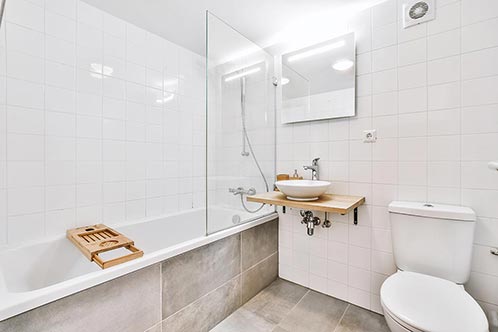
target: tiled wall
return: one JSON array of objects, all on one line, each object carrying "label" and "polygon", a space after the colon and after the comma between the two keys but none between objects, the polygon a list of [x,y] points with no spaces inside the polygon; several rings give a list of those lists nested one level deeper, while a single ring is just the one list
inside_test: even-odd
[{"label": "tiled wall", "polygon": [[[359,14],[338,34],[355,30],[357,38],[357,116],[352,118],[278,126],[278,171],[288,173],[309,163],[313,157],[320,157],[321,178],[333,180],[331,191],[335,193],[366,196],[366,205],[360,208],[358,226],[352,225],[351,217],[332,215],[333,225],[329,230],[318,229],[315,236],[307,237],[299,217],[293,213],[281,214],[280,231],[280,276],[375,311],[380,311],[379,288],[384,279],[395,270],[392,253],[387,205],[393,200],[426,201],[471,206],[478,214],[471,279],[466,288],[487,309],[498,309],[498,260],[489,253],[489,246],[498,246],[498,173],[487,169],[486,162],[498,159],[498,2],[494,0],[438,0],[436,21],[405,29],[401,28],[398,1],[389,0]],[[367,129],[377,129],[378,141],[373,144],[362,143],[362,132]]]},{"label": "tiled wall", "polygon": [[0,322],[0,330],[6,332],[26,332],[45,331],[56,332],[79,331],[138,332],[142,331],[153,332],[182,332],[186,331],[207,332],[277,278],[278,270],[278,220],[271,221],[175,257],[163,262],[62,299]]},{"label": "tiled wall", "polygon": [[117,223],[203,206],[205,194],[192,188],[202,188],[204,171],[204,112],[204,58],[157,36],[76,0],[7,0],[6,14],[0,34],[0,244],[13,245],[63,233],[70,227],[98,222]]}]

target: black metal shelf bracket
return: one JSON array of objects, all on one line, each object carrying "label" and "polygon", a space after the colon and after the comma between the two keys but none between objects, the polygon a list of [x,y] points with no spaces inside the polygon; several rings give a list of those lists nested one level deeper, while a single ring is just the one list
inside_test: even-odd
[{"label": "black metal shelf bracket", "polygon": [[354,225],[357,225],[358,223],[358,208],[356,208],[358,207],[354,208],[353,215],[354,221]]}]

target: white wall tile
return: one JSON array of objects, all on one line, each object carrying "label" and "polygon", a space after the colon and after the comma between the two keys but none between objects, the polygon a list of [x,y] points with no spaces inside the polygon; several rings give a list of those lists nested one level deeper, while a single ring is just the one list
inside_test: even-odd
[{"label": "white wall tile", "polygon": [[496,1],[490,0],[478,0],[474,1],[470,0],[462,0],[462,12],[466,13],[462,17],[462,24],[466,25],[493,18],[498,16],[498,6]]},{"label": "white wall tile", "polygon": [[397,75],[396,70],[387,70],[381,72],[373,73],[372,78],[372,91],[374,94],[378,94],[397,90]]},{"label": "white wall tile", "polygon": [[372,23],[374,27],[379,27],[391,23],[396,22],[397,18],[397,5],[396,1],[392,0],[388,0],[378,5],[373,7],[372,12]]},{"label": "white wall tile", "polygon": [[465,134],[494,132],[498,131],[498,104],[493,105],[487,105],[481,106],[467,107],[462,109],[462,133]]},{"label": "white wall tile", "polygon": [[397,40],[397,23],[391,23],[378,27],[374,27],[372,31],[372,49],[377,49],[395,45]]},{"label": "white wall tile", "polygon": [[43,57],[44,49],[44,34],[38,31],[14,24],[6,22],[6,40],[8,44],[9,51],[21,52],[32,56],[39,57]]},{"label": "white wall tile", "polygon": [[489,77],[465,81],[462,84],[462,106],[471,106],[498,103],[498,76]]},{"label": "white wall tile", "polygon": [[498,46],[493,48],[485,49],[469,53],[462,54],[461,59],[461,65],[462,79],[466,80],[471,79],[488,76],[498,75],[498,63],[495,61],[498,56]]},{"label": "white wall tile", "polygon": [[13,1],[7,4],[6,5],[6,20],[23,26],[28,28],[42,32],[44,31],[44,12],[43,8],[39,6],[25,0],[20,0],[18,1]]},{"label": "white wall tile", "polygon": [[405,113],[420,112],[427,111],[428,97],[427,87],[420,87],[422,88],[417,88],[398,91],[399,105],[399,113]]},{"label": "white wall tile", "polygon": [[[202,113],[204,61],[195,54],[86,4],[75,0],[19,1],[8,3],[5,17],[7,37],[0,40],[2,48],[0,72],[0,92],[0,113],[3,137],[0,141],[0,235],[0,244],[14,245],[64,233],[68,227],[92,223],[103,218],[114,223],[192,208],[194,199],[192,194],[194,170],[192,166],[193,144],[203,145],[201,119],[195,118],[198,108]],[[182,61],[181,73],[188,73],[187,86],[182,90],[182,116],[174,105],[178,103],[177,95],[171,104],[157,104],[157,100],[164,97],[163,80],[178,81],[180,52],[186,61]],[[168,175],[163,170],[163,162],[168,158],[185,162],[183,186],[178,186],[178,179],[173,183],[164,184],[165,179],[179,172],[168,167]],[[182,132],[163,141],[163,132],[167,132],[170,118],[177,128],[181,121],[190,124]],[[327,163],[328,144],[315,139],[317,143],[312,152],[322,154]],[[163,154],[167,144],[179,151],[180,139],[182,153]],[[32,234],[21,230],[36,221]],[[196,167],[196,181],[202,181],[202,171]],[[163,77],[163,64],[167,65],[167,75]],[[146,85],[157,89],[147,91]],[[140,185],[133,188],[129,181]],[[7,194],[11,199],[6,203]]]},{"label": "white wall tile", "polygon": [[458,135],[460,132],[460,113],[461,115],[460,109],[450,109],[448,110],[436,111],[428,113],[428,135]]},{"label": "white wall tile", "polygon": [[56,14],[46,10],[45,19],[45,33],[48,35],[67,41],[73,43],[76,41],[76,25],[74,20],[62,15]]},{"label": "white wall tile", "polygon": [[399,137],[424,136],[427,134],[427,113],[423,112],[415,113],[403,114],[399,115]]},{"label": "white wall tile", "polygon": [[460,13],[461,7],[461,3],[458,1],[441,7],[437,9],[437,20],[430,21],[427,25],[429,35],[440,33],[442,32],[459,28],[461,23],[460,20],[461,15]]},{"label": "white wall tile", "polygon": [[462,135],[462,160],[470,161],[471,160],[475,161],[482,160],[482,161],[489,160],[495,160],[498,156],[498,150],[496,149],[494,144],[498,138],[498,133],[492,133],[488,134],[482,134]]},{"label": "white wall tile", "polygon": [[430,86],[428,90],[428,106],[429,110],[437,110],[442,109],[455,108],[460,106],[460,84],[458,81],[453,83],[449,83],[438,85]]},{"label": "white wall tile", "polygon": [[[495,32],[498,28],[498,18],[493,19],[466,26],[462,27],[461,37],[462,43],[462,52],[468,52],[490,47],[498,46],[498,37]],[[477,39],[476,36],[480,36]]]},{"label": "white wall tile", "polygon": [[395,68],[397,61],[397,50],[395,46],[390,46],[392,47],[388,47],[376,50],[372,52],[372,71],[380,71]]},{"label": "white wall tile", "polygon": [[77,1],[75,0],[46,0],[45,3],[46,9],[60,14],[66,16],[70,18],[76,19],[76,15]]},{"label": "white wall tile", "polygon": [[418,63],[423,62],[427,60],[427,42],[425,38],[422,38],[411,41],[399,44],[398,47],[398,60],[399,66],[404,66]]},{"label": "white wall tile", "polygon": [[429,36],[427,40],[428,58],[429,60],[456,55],[460,53],[461,38],[461,34],[459,29],[452,30],[435,35]]},{"label": "white wall tile", "polygon": [[429,160],[434,161],[456,161],[460,160],[461,155],[461,151],[460,136],[452,135],[448,135],[446,136],[433,136],[429,137],[428,144],[428,150]]},{"label": "white wall tile", "polygon": [[428,84],[430,85],[439,84],[456,81],[460,80],[460,56],[452,56],[454,57],[443,58],[431,61],[428,64]]},{"label": "white wall tile", "polygon": [[399,89],[403,90],[406,89],[411,89],[426,86],[427,82],[427,63],[418,63],[420,64],[411,65],[398,68]]}]

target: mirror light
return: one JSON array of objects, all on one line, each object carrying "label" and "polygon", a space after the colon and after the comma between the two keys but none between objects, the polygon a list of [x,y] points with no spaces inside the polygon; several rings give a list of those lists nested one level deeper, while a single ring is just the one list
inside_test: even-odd
[{"label": "mirror light", "polygon": [[225,82],[227,82],[246,76],[259,72],[261,69],[261,67],[257,67],[248,70],[244,70],[235,74],[229,76],[224,79]]},{"label": "mirror light", "polygon": [[342,40],[337,42],[336,42],[326,45],[308,50],[288,57],[287,61],[290,62],[303,59],[306,58],[316,55],[325,53],[334,49],[336,49],[344,46],[346,41]]},{"label": "mirror light", "polygon": [[344,71],[349,69],[354,65],[353,61],[352,61],[348,59],[344,59],[338,61],[333,64],[333,69],[340,71]]},{"label": "mirror light", "polygon": [[102,77],[101,75],[107,76],[111,76],[113,73],[113,68],[99,63],[91,63],[90,66],[91,76],[94,77],[101,79]]},{"label": "mirror light", "polygon": [[157,98],[156,103],[161,104],[167,103],[168,102],[174,99],[174,94],[170,94],[162,99],[158,99]]}]

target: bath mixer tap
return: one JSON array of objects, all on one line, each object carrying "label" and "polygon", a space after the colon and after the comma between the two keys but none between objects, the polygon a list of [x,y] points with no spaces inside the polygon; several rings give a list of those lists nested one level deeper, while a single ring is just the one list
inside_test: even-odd
[{"label": "bath mixer tap", "polygon": [[316,158],[312,160],[312,165],[310,166],[303,166],[303,169],[306,170],[311,170],[312,172],[312,180],[318,180],[319,178],[319,167],[318,162],[320,159],[321,158]]},{"label": "bath mixer tap", "polygon": [[246,191],[243,187],[239,187],[237,188],[229,188],[229,192],[233,194],[234,195],[246,195],[251,196],[256,194],[256,189],[251,187],[247,190]]}]

